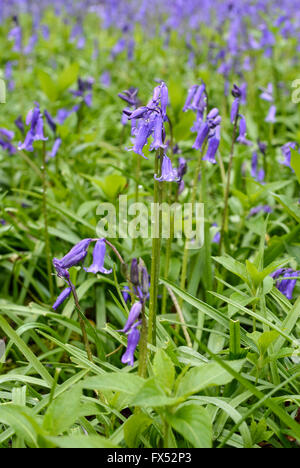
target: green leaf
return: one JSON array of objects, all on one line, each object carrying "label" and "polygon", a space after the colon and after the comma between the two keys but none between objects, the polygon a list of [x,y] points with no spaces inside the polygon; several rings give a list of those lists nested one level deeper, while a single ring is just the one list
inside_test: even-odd
[{"label": "green leaf", "polygon": [[30,410],[22,406],[16,405],[0,405],[0,422],[8,426],[13,429],[16,434],[24,439],[27,444],[31,447],[37,447],[37,434],[34,423],[30,417]]},{"label": "green leaf", "polygon": [[80,416],[81,404],[80,405],[81,392],[81,388],[78,386],[76,386],[71,389],[58,397],[52,402],[48,408],[44,418],[43,427],[50,435],[55,436],[60,435],[72,426]]},{"label": "green leaf", "polygon": [[58,97],[58,93],[57,91],[56,84],[49,74],[43,70],[40,69],[37,74],[41,87],[46,96],[52,101],[56,101]]},{"label": "green leaf", "polygon": [[130,416],[127,420],[123,426],[124,434],[124,438],[126,443],[129,448],[136,448],[138,445],[139,438],[142,433],[152,424],[151,418],[147,415],[141,412],[139,412]]},{"label": "green leaf", "polygon": [[138,376],[133,374],[122,372],[117,372],[115,373],[109,373],[99,376],[91,377],[84,380],[81,384],[82,387],[88,389],[107,390],[118,391],[127,393],[131,395],[135,395],[138,390],[144,385],[145,380]]},{"label": "green leaf", "polygon": [[57,82],[57,87],[60,93],[61,92],[62,92],[69,88],[73,83],[77,80],[79,72],[79,67],[78,63],[73,63],[68,66],[59,74]]},{"label": "green leaf", "polygon": [[248,279],[246,267],[241,263],[229,256],[224,256],[220,257],[213,257],[214,259],[228,270],[230,271],[242,279],[243,281],[248,282]]},{"label": "green leaf", "polygon": [[300,154],[296,150],[291,148],[291,166],[294,170],[296,174],[298,182],[300,183]]},{"label": "green leaf", "polygon": [[124,177],[120,175],[116,174],[111,174],[113,175],[109,175],[102,181],[95,179],[93,179],[94,182],[100,186],[105,194],[108,198],[112,199],[116,198],[118,194],[122,192],[125,187],[127,183],[127,179]]},{"label": "green leaf", "polygon": [[156,354],[154,359],[153,366],[153,372],[157,382],[163,388],[171,391],[174,383],[175,375],[175,370],[173,362],[167,354],[163,349],[159,349]]},{"label": "green leaf", "polygon": [[287,213],[291,216],[299,223],[300,223],[300,209],[298,205],[294,200],[286,196],[280,195],[280,196],[276,194],[271,194],[274,196],[275,200],[279,202],[284,208]]},{"label": "green leaf", "polygon": [[[179,384],[177,392],[177,396],[182,396],[186,397],[190,395],[194,394],[210,386],[220,385],[224,385],[232,381],[233,379],[232,375],[222,368],[218,363],[211,361],[200,366],[190,369],[186,374],[181,380]],[[244,364],[245,360],[238,360],[236,361],[231,361],[227,364],[236,371],[239,372]]]},{"label": "green leaf", "polygon": [[0,79],[0,103],[6,103],[6,88],[5,81],[2,79]]},{"label": "green leaf", "polygon": [[147,407],[159,407],[173,405],[181,401],[179,398],[175,398],[169,397],[165,394],[164,390],[160,387],[159,387],[154,378],[148,379],[145,383],[139,390],[133,398],[131,404],[136,406]]},{"label": "green leaf", "polygon": [[118,445],[113,443],[109,440],[99,436],[93,435],[73,435],[75,436],[55,437],[51,437],[45,438],[60,448],[79,448],[83,449],[90,448],[118,448]]},{"label": "green leaf", "polygon": [[195,403],[184,403],[174,414],[167,413],[166,417],[169,424],[188,441],[196,448],[211,448],[212,444],[212,424],[210,418],[206,409]]}]

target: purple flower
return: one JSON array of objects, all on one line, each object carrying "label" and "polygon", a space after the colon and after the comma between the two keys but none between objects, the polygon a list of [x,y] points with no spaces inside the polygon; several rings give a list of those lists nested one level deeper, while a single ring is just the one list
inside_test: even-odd
[{"label": "purple flower", "polygon": [[126,351],[123,355],[121,359],[122,364],[127,364],[133,366],[134,364],[134,353],[139,342],[140,338],[140,333],[137,327],[139,324],[138,322],[131,330],[128,336],[127,350]]},{"label": "purple flower", "polygon": [[273,210],[272,209],[269,205],[260,205],[251,209],[249,214],[248,217],[249,218],[259,213],[260,212],[268,213],[272,213]]},{"label": "purple flower", "polygon": [[297,148],[297,144],[294,142],[289,142],[284,145],[281,148],[282,153],[285,159],[280,163],[287,166],[291,168],[291,149],[295,149],[294,150]]},{"label": "purple flower", "polygon": [[122,295],[125,302],[126,304],[130,298],[130,288],[127,286],[126,285],[122,291]]},{"label": "purple flower", "polygon": [[134,323],[138,320],[140,315],[142,311],[142,303],[140,302],[136,302],[131,308],[127,321],[122,330],[117,330],[120,332],[126,333],[132,329],[134,325]]},{"label": "purple flower", "polygon": [[272,105],[269,110],[268,114],[265,120],[266,122],[271,123],[275,123],[276,121],[276,115],[277,109],[275,105]]},{"label": "purple flower", "polygon": [[[88,238],[84,239],[74,246],[63,258],[59,260],[55,258],[53,259],[53,263],[56,269],[59,276],[65,277],[64,270],[76,265],[85,259],[87,254],[87,250],[92,240],[92,239]],[[61,271],[63,274],[61,275]]]},{"label": "purple flower", "polygon": [[23,119],[22,116],[19,116],[14,122],[16,126],[21,132],[24,136],[25,130]]},{"label": "purple flower", "polygon": [[[217,231],[214,236],[212,240],[212,242],[218,244],[220,243],[221,235],[220,231]],[[217,223],[213,223],[212,227],[213,226],[214,227],[218,227]]]},{"label": "purple flower", "polygon": [[104,268],[104,262],[106,251],[106,247],[105,240],[101,239],[96,242],[93,252],[93,262],[91,266],[87,269],[84,269],[88,272],[96,274],[99,272],[105,274],[110,274],[112,271],[112,269],[108,270]]},{"label": "purple flower", "polygon": [[100,81],[103,87],[106,88],[110,87],[111,83],[111,77],[109,71],[105,71],[101,74],[100,79]]},{"label": "purple flower", "polygon": [[194,85],[189,89],[187,98],[185,104],[183,108],[183,112],[185,112],[190,109],[192,109],[191,105],[195,94],[197,89],[198,89],[198,85]]},{"label": "purple flower", "polygon": [[215,156],[219,146],[220,142],[220,126],[218,125],[215,129],[214,133],[209,137],[208,144],[208,148],[203,160],[206,160],[213,164],[216,164]]},{"label": "purple flower", "polygon": [[52,307],[55,311],[70,295],[72,290],[71,287],[67,287],[69,288],[65,288],[58,297],[56,301]]},{"label": "purple flower", "polygon": [[163,119],[161,114],[159,112],[154,118],[154,126],[153,137],[154,139],[152,143],[150,148],[151,150],[153,149],[166,148],[166,145],[163,144]]},{"label": "purple flower", "polygon": [[207,122],[202,122],[202,123],[199,129],[193,148],[197,150],[201,150],[202,148],[202,146],[209,133],[209,126]]},{"label": "purple flower", "polygon": [[55,158],[60,146],[62,142],[61,138],[57,138],[54,143],[51,151],[49,155],[50,157],[51,158]]},{"label": "purple flower", "polygon": [[49,138],[44,137],[43,126],[43,117],[40,111],[39,105],[36,104],[35,108],[29,111],[26,118],[26,125],[30,125],[30,128],[22,145],[20,143],[18,149],[21,150],[33,151],[33,143],[36,141],[45,141]]},{"label": "purple flower", "polygon": [[293,269],[289,268],[281,268],[273,272],[270,276],[274,279],[278,279],[281,275],[283,279],[276,282],[276,286],[278,290],[290,300],[293,298],[293,291],[295,287],[297,279],[300,275],[300,271],[294,271]]},{"label": "purple flower", "polygon": [[178,181],[179,179],[178,174],[176,169],[172,167],[172,163],[170,159],[165,155],[163,157],[161,172],[161,176],[159,178],[155,173],[154,177],[156,180],[161,182],[165,181],[169,182]]},{"label": "purple flower", "polygon": [[54,120],[50,114],[46,109],[44,112],[44,114],[45,116],[48,124],[50,128],[55,135],[56,132],[56,124]]},{"label": "purple flower", "polygon": [[273,102],[274,98],[273,97],[273,84],[271,83],[270,82],[265,90],[265,88],[261,88],[262,94],[261,92],[260,98],[264,100],[269,102]]},{"label": "purple flower", "polygon": [[246,138],[247,130],[246,121],[244,116],[242,115],[240,115],[240,116],[239,135],[237,139],[238,142],[245,145],[250,146],[252,146],[252,142],[251,142]]}]

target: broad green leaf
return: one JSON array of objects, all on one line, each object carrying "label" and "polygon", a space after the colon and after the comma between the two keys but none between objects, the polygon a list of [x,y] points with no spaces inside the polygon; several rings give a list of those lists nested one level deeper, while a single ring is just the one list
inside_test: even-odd
[{"label": "broad green leaf", "polygon": [[78,63],[73,63],[68,66],[59,74],[57,82],[57,85],[59,92],[62,92],[69,88],[77,79],[79,72],[79,67]]},{"label": "broad green leaf", "polygon": [[8,426],[13,429],[18,436],[23,438],[30,447],[37,447],[37,434],[35,426],[32,421],[29,415],[31,413],[29,409],[22,406],[14,405],[6,405],[2,404],[4,405],[0,405],[0,422]]},{"label": "broad green leaf", "polygon": [[246,267],[244,265],[233,258],[229,256],[223,256],[221,257],[214,257],[214,259],[228,270],[236,275],[242,279],[243,281],[248,282],[248,279]]},{"label": "broad green leaf", "polygon": [[173,405],[179,402],[180,399],[172,397],[168,397],[165,393],[163,389],[159,387],[154,378],[147,380],[144,385],[143,385],[132,399],[132,403],[134,406],[149,407],[157,407]]},{"label": "broad green leaf", "polygon": [[171,426],[196,448],[211,448],[212,444],[212,424],[210,418],[206,409],[196,403],[189,402],[184,404],[174,413],[167,413],[167,420]]},{"label": "broad green leaf", "polygon": [[40,68],[37,74],[41,87],[46,96],[52,101],[56,101],[58,97],[57,87],[55,82],[48,73],[41,69]]},{"label": "broad green leaf", "polygon": [[81,408],[80,400],[81,396],[81,388],[78,386],[74,386],[73,388],[54,399],[51,404],[48,408],[44,418],[43,427],[47,432],[53,436],[56,436],[61,434],[71,427],[76,421],[79,417]]},{"label": "broad green leaf", "polygon": [[[186,397],[190,395],[194,394],[210,386],[220,385],[224,385],[232,381],[233,379],[232,375],[222,368],[218,363],[211,361],[200,366],[190,369],[186,374],[181,380],[179,384],[177,392],[177,396],[182,397],[182,396]],[[236,361],[231,361],[227,364],[236,371],[239,372],[244,364],[245,360],[240,360]]]},{"label": "broad green leaf", "polygon": [[136,448],[138,445],[140,435],[152,424],[152,420],[149,416],[142,412],[138,412],[130,416],[127,420],[123,426],[124,434],[124,438],[126,443],[129,448]]},{"label": "broad green leaf", "polygon": [[300,156],[299,152],[294,149],[291,148],[291,166],[294,170],[296,174],[298,182],[300,183]]},{"label": "broad green leaf", "polygon": [[175,370],[173,362],[167,354],[163,349],[159,349],[155,355],[153,365],[153,372],[156,380],[161,387],[167,390],[171,391],[174,383],[175,375]]},{"label": "broad green leaf", "polygon": [[86,379],[82,382],[81,386],[86,389],[107,390],[118,391],[127,393],[131,395],[135,395],[138,390],[144,385],[145,380],[138,376],[133,374],[122,372],[117,372],[115,373],[107,373],[100,376],[90,377]]}]

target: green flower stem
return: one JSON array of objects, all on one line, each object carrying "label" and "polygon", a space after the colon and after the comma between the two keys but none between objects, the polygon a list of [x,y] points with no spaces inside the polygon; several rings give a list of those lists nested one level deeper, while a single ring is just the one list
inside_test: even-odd
[{"label": "green flower stem", "polygon": [[78,314],[80,328],[82,333],[83,341],[87,355],[88,358],[90,362],[93,362],[93,358],[91,350],[85,325],[83,317],[83,313],[81,310],[79,303],[78,297],[75,289],[69,280],[69,285],[71,289],[73,296],[75,304],[76,309]]},{"label": "green flower stem", "polygon": [[[197,193],[198,183],[198,179],[201,167],[201,163],[206,147],[207,140],[203,145],[202,150],[199,154],[195,171],[194,176],[192,189],[191,200],[192,208],[192,212],[194,212],[194,207],[196,199]],[[186,239],[184,249],[182,265],[181,278],[180,285],[181,289],[185,290],[187,272],[188,256],[188,244],[190,240]],[[181,308],[184,299],[180,298],[179,304]]]},{"label": "green flower stem", "polygon": [[52,303],[54,299],[54,293],[52,271],[52,257],[49,237],[48,226],[48,221],[47,198],[47,183],[46,160],[46,144],[44,140],[43,145],[42,156],[43,160],[42,167],[42,172],[43,194],[43,208],[44,228],[45,246],[47,266],[48,279],[49,289],[51,300]]},{"label": "green flower stem", "polygon": [[[155,213],[154,228],[154,236],[152,240],[152,250],[151,273],[150,295],[149,306],[148,336],[148,340],[150,344],[155,344],[156,340],[156,320],[157,304],[158,286],[160,267],[160,249],[161,241],[160,243],[161,227],[161,213]],[[162,187],[160,187],[160,183],[154,178],[154,203],[157,210],[159,201],[162,199]],[[158,175],[160,152],[157,151],[155,159],[155,169],[154,173]]]},{"label": "green flower stem", "polygon": [[233,164],[233,160],[235,144],[237,136],[237,127],[239,116],[238,114],[234,123],[233,135],[230,154],[228,167],[227,174],[227,180],[225,192],[224,207],[220,236],[219,253],[221,256],[223,249],[224,237],[228,230],[228,205],[230,189],[231,173]]}]

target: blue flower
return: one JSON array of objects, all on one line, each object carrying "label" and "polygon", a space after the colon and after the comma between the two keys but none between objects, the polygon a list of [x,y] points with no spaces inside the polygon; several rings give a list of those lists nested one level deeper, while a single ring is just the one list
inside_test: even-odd
[{"label": "blue flower", "polygon": [[112,269],[108,270],[104,268],[104,263],[106,251],[106,247],[105,240],[101,239],[96,242],[93,252],[93,262],[91,266],[87,269],[85,269],[87,272],[96,274],[99,272],[105,274],[110,274],[112,271]]}]

